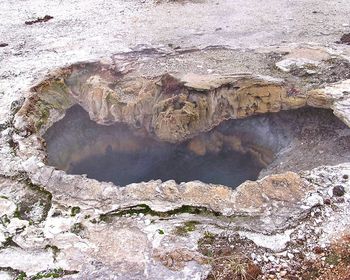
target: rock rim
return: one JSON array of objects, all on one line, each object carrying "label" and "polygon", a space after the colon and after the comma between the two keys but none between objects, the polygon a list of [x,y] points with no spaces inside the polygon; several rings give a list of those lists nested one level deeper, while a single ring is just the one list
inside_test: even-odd
[{"label": "rock rim", "polygon": [[[319,167],[314,170],[296,173],[289,172],[267,176],[255,182],[245,182],[235,190],[224,186],[203,183],[196,181],[178,184],[173,181],[154,181],[118,187],[110,183],[100,182],[78,175],[71,175],[46,165],[46,154],[42,136],[47,128],[63,117],[66,110],[75,104],[79,104],[89,112],[91,119],[102,124],[124,122],[133,127],[141,127],[159,139],[171,142],[182,141],[214,127],[224,120],[309,106],[331,109],[337,117],[349,126],[350,112],[348,89],[350,85],[350,80],[341,80],[324,86],[307,82],[310,77],[293,73],[285,67],[289,65],[305,68],[304,57],[300,66],[290,54],[311,53],[299,46],[295,51],[292,47],[289,56],[280,55],[280,61],[291,59],[296,63],[283,62],[275,65],[284,65],[274,77],[256,76],[249,74],[220,74],[180,73],[145,76],[140,75],[147,67],[128,55],[117,60],[124,62],[123,71],[117,68],[119,64],[102,61],[95,63],[79,64],[55,72],[44,81],[34,86],[23,104],[19,104],[11,122],[2,131],[2,153],[7,155],[1,161],[2,185],[10,186],[9,193],[18,187],[20,181],[24,188],[31,186],[50,195],[50,209],[44,218],[46,226],[55,220],[52,209],[70,209],[74,207],[97,222],[92,225],[82,221],[83,217],[79,215],[72,235],[66,236],[61,229],[56,233],[44,232],[45,240],[60,247],[80,241],[89,242],[88,249],[68,249],[64,252],[75,260],[68,264],[62,256],[58,264],[67,272],[78,271],[79,278],[94,270],[99,275],[108,275],[117,269],[122,272],[114,279],[139,279],[146,266],[154,277],[156,268],[165,270],[164,274],[185,279],[182,271],[170,272],[159,263],[145,260],[142,254],[135,259],[129,254],[137,250],[124,251],[112,240],[119,257],[126,257],[125,261],[112,261],[116,254],[102,252],[104,246],[110,248],[101,238],[106,238],[116,230],[111,224],[104,224],[103,220],[112,217],[121,217],[117,224],[124,224],[123,216],[133,212],[159,217],[178,215],[177,222],[187,221],[186,215],[195,214],[206,223],[220,226],[230,224],[230,229],[269,235],[283,232],[299,223],[315,206],[322,205],[329,186],[316,183],[325,169],[339,175],[350,171],[349,162],[335,167]],[[129,247],[130,238],[141,241],[144,252],[150,252],[159,247],[154,245],[147,236],[145,227],[139,225],[133,231],[134,221],[126,226],[125,232],[117,230],[120,239],[124,238]],[[184,257],[191,276],[197,273],[201,278],[208,273],[208,269],[196,255]],[[329,55],[325,49],[314,49],[315,56],[312,68],[322,72]],[[78,259],[84,251],[88,255],[83,259],[103,261],[101,270],[83,264]],[[32,271],[22,265],[11,265],[13,269],[25,270],[33,274],[44,269],[37,267]],[[34,242],[26,243],[17,236],[15,241],[33,250]],[[3,252],[7,256],[25,253],[10,248]],[[54,260],[47,267],[58,267]],[[105,237],[97,235],[100,230],[105,231]],[[136,272],[130,269],[136,264],[138,268]],[[179,240],[174,246],[184,246]],[[91,250],[97,245],[101,250]],[[81,223],[84,230],[76,225]]]}]

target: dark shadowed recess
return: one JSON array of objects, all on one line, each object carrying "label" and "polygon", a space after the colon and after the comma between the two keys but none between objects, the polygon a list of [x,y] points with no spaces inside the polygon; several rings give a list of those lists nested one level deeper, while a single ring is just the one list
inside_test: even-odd
[{"label": "dark shadowed recess", "polygon": [[172,179],[178,183],[198,180],[208,183],[222,184],[228,186],[235,187],[248,179],[252,180],[256,179],[262,167],[254,159],[251,155],[223,149],[217,153],[207,153],[201,156],[190,151],[186,142],[179,144],[172,144],[158,141],[139,131],[130,130],[126,125],[119,124],[108,126],[100,125],[90,120],[88,113],[77,105],[68,110],[65,117],[50,128],[45,135],[47,146],[49,164],[64,170],[70,174],[86,174],[90,178],[114,183],[122,186],[127,184],[160,179],[164,181]]}]

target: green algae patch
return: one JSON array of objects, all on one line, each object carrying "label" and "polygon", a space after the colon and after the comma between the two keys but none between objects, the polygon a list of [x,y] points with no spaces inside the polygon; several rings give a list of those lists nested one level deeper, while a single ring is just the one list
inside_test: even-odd
[{"label": "green algae patch", "polygon": [[187,221],[182,224],[184,225],[178,226],[176,227],[173,232],[176,235],[182,236],[186,236],[190,233],[188,232],[192,232],[196,230],[196,226],[200,224],[200,222],[191,220],[192,221]]},{"label": "green algae patch", "polygon": [[71,208],[71,212],[70,216],[74,217],[81,212],[81,211],[80,207],[75,206]]},{"label": "green algae patch", "polygon": [[134,206],[114,211],[104,214],[100,215],[99,220],[105,222],[111,222],[112,217],[135,216],[140,214],[154,216],[162,218],[167,218],[175,215],[182,214],[186,214],[184,213],[190,214],[206,216],[215,216],[217,217],[222,215],[218,212],[210,210],[205,207],[201,207],[185,205],[182,206],[173,210],[165,211],[166,212],[156,211],[152,210],[148,205],[144,204],[141,204]]},{"label": "green algae patch", "polygon": [[37,102],[35,107],[36,109],[34,113],[37,120],[34,127],[38,130],[42,128],[43,126],[47,124],[49,119],[51,110],[56,110],[62,112],[62,113],[74,104],[74,102],[71,96],[70,90],[65,83],[63,79],[54,80],[46,86],[42,88],[39,95],[39,99]]}]

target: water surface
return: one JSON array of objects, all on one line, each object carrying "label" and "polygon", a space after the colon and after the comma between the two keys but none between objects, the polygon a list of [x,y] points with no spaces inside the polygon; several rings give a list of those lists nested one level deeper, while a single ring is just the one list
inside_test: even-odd
[{"label": "water surface", "polygon": [[87,174],[88,177],[102,181],[112,182],[118,185],[124,185],[157,179],[164,181],[172,179],[178,183],[197,180],[207,183],[212,183],[235,187],[248,179],[255,180],[261,168],[250,155],[224,149],[216,153],[208,152],[204,155],[197,155],[188,149],[188,143],[174,144],[157,141],[143,133],[133,131],[124,125],[118,125],[106,126],[97,124],[89,119],[88,115],[81,107],[75,106],[68,110],[65,117],[50,128],[45,135],[47,146],[49,164],[64,170],[70,174]]}]

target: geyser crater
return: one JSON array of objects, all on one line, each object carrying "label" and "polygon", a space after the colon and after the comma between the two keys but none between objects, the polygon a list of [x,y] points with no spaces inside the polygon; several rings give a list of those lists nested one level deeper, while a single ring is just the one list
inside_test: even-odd
[{"label": "geyser crater", "polygon": [[50,165],[69,174],[85,174],[100,181],[111,181],[116,185],[123,185],[156,179],[166,180],[173,179],[177,182],[199,180],[203,182],[235,187],[246,180],[254,180],[264,176],[289,171],[309,170],[318,166],[337,164],[347,161],[350,156],[348,127],[332,114],[330,102],[319,91],[307,89],[301,81],[298,91],[295,85],[281,79],[244,74],[230,75],[213,75],[186,73],[170,74],[166,73],[149,76],[132,71],[121,73],[115,64],[106,65],[98,62],[78,64],[59,70],[33,88],[31,93],[14,118],[14,126],[24,137],[20,142],[18,152],[23,158],[36,156],[41,163]]}]

